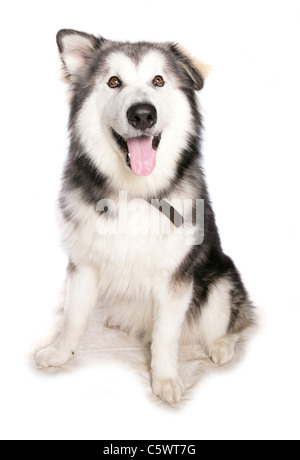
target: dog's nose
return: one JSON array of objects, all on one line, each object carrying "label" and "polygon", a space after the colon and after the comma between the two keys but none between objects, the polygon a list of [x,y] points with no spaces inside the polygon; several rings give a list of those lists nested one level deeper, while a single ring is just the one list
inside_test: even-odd
[{"label": "dog's nose", "polygon": [[151,127],[156,124],[157,120],[157,113],[156,108],[152,105],[148,103],[138,103],[133,105],[128,109],[127,113],[127,117],[130,124],[135,128],[141,130],[145,130]]}]

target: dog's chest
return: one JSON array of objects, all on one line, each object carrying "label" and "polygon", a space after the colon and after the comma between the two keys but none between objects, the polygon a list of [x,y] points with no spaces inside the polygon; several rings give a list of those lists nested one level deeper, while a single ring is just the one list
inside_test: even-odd
[{"label": "dog's chest", "polygon": [[69,200],[73,215],[75,214],[76,225],[65,224],[65,239],[69,248],[71,258],[78,263],[92,262],[99,268],[102,289],[117,296],[126,294],[134,297],[142,296],[151,291],[153,284],[169,278],[180,264],[191,247],[186,244],[186,240],[180,229],[175,228],[170,219],[144,200],[136,200],[124,206],[118,200],[114,204],[107,201],[97,205],[98,212],[94,207],[82,203],[74,207],[74,201]]}]

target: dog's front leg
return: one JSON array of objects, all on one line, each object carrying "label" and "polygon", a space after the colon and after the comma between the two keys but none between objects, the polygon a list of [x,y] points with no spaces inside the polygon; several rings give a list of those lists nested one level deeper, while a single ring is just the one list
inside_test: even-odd
[{"label": "dog's front leg", "polygon": [[51,367],[59,367],[63,365],[73,357],[81,339],[85,332],[91,312],[96,304],[98,283],[98,274],[94,267],[85,265],[81,266],[77,265],[68,273],[67,282],[67,290],[65,308],[65,318],[63,331],[55,343],[39,351],[36,355],[36,364],[38,368]]},{"label": "dog's front leg", "polygon": [[154,308],[154,324],[151,350],[152,354],[151,369],[152,367],[152,387],[153,391],[160,399],[169,403],[178,403],[181,399],[184,388],[178,372],[178,348],[185,316],[191,302],[193,289],[191,285],[184,285],[175,289],[167,288],[157,296]]}]

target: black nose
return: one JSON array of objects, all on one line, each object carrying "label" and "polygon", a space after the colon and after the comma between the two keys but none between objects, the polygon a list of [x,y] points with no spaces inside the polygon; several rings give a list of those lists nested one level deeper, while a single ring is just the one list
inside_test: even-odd
[{"label": "black nose", "polygon": [[157,121],[157,113],[156,109],[153,105],[146,103],[138,103],[133,105],[128,109],[127,113],[127,117],[129,122],[134,128],[142,130],[146,130],[147,128],[151,128]]}]

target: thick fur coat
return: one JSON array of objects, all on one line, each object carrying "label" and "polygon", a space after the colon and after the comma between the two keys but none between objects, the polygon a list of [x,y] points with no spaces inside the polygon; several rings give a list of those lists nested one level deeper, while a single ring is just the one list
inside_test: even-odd
[{"label": "thick fur coat", "polygon": [[36,354],[37,367],[61,366],[74,356],[93,309],[100,297],[105,305],[107,325],[117,326],[144,339],[151,344],[152,389],[164,401],[175,403],[181,399],[184,390],[178,371],[178,348],[181,343],[200,344],[214,362],[223,365],[231,359],[240,333],[253,323],[253,309],[234,263],[223,252],[201,165],[201,118],[196,92],[203,88],[205,68],[174,43],[119,43],[72,30],[61,30],[56,37],[69,90],[70,106],[69,130],[70,134],[70,148],[64,171],[60,199],[63,238],[69,257],[64,329],[57,341]]}]

